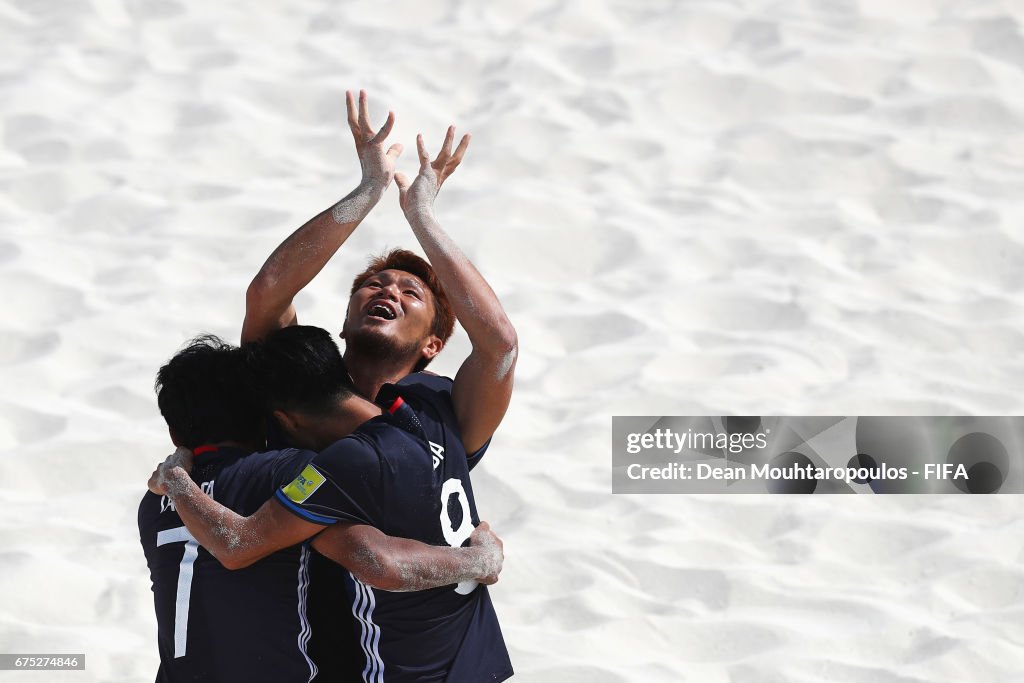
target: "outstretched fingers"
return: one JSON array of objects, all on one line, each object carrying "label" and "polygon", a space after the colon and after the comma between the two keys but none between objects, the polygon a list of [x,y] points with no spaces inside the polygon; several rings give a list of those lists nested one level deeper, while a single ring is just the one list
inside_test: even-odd
[{"label": "outstretched fingers", "polygon": [[452,145],[453,141],[454,141],[455,129],[454,125],[450,125],[447,130],[445,138],[441,149],[436,159],[434,160],[433,165],[437,168],[443,167],[451,155]]},{"label": "outstretched fingers", "polygon": [[368,107],[367,94],[365,90],[360,90],[359,95],[359,105],[358,122],[362,131],[371,131],[371,126],[369,120],[369,111]]},{"label": "outstretched fingers", "polygon": [[395,122],[395,116],[393,111],[389,111],[387,119],[382,127],[370,141],[370,144],[377,144],[383,142],[391,132]]},{"label": "outstretched fingers", "polygon": [[471,138],[471,134],[465,134],[462,138],[454,153],[448,163],[452,170],[461,162],[468,148]]},{"label": "outstretched fingers", "polygon": [[433,165],[438,177],[438,186],[440,187],[449,176],[456,170],[465,154],[471,138],[469,134],[464,134],[458,146],[452,154],[451,151],[451,143],[454,137],[454,126],[451,126],[445,141],[445,148],[435,161]]},{"label": "outstretched fingers", "polygon": [[360,133],[357,110],[357,106],[354,92],[350,91],[346,91],[346,103],[348,124],[353,135],[358,138]]},{"label": "outstretched fingers", "polygon": [[429,154],[427,152],[422,134],[417,134],[417,146],[418,154],[422,170],[430,166]]}]

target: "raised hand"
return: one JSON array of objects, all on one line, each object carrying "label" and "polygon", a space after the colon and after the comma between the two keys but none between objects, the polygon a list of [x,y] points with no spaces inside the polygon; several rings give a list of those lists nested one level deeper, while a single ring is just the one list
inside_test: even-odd
[{"label": "raised hand", "polygon": [[463,159],[471,138],[470,134],[465,134],[453,154],[452,149],[455,133],[455,126],[449,126],[442,148],[437,157],[431,162],[421,134],[417,135],[417,146],[420,163],[419,173],[411,183],[404,174],[397,173],[394,177],[400,192],[400,205],[407,217],[432,212],[434,200],[444,182],[455,170]]},{"label": "raised hand", "polygon": [[403,145],[396,143],[385,149],[385,140],[392,130],[395,120],[394,112],[389,112],[387,119],[379,130],[374,131],[370,124],[366,90],[359,90],[358,103],[355,94],[351,91],[346,91],[346,99],[348,122],[352,132],[362,172],[362,183],[374,185],[383,191],[389,185],[395,173],[395,164],[403,149]]}]

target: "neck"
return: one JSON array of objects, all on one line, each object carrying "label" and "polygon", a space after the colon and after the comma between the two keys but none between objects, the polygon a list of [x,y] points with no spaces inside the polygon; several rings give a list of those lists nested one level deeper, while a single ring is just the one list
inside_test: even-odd
[{"label": "neck", "polygon": [[317,419],[304,426],[305,435],[312,443],[315,450],[320,450],[349,435],[362,424],[368,420],[381,414],[381,408],[359,396],[354,395],[339,402],[332,414],[323,419]]},{"label": "neck", "polygon": [[368,400],[374,400],[381,387],[386,383],[394,383],[411,373],[417,360],[369,358],[362,354],[356,349],[348,348],[344,356],[345,362],[354,385],[361,395]]}]

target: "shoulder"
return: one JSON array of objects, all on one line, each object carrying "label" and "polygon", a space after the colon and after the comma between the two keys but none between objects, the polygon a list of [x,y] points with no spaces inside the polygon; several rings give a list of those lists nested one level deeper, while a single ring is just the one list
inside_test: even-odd
[{"label": "shoulder", "polygon": [[283,448],[283,449],[268,451],[259,453],[255,453],[246,459],[253,459],[253,464],[258,467],[271,466],[312,460],[317,454],[313,451],[295,448]]},{"label": "shoulder", "polygon": [[397,382],[396,386],[402,389],[402,390],[424,395],[431,394],[446,394],[450,397],[454,381],[448,377],[427,372],[415,372],[408,375]]},{"label": "shoulder", "polygon": [[382,442],[386,437],[386,431],[382,436],[381,427],[387,424],[381,421],[371,420],[358,428],[356,432],[330,445],[313,458],[312,463],[321,469],[334,474],[351,473],[378,466],[381,458]]},{"label": "shoulder", "polygon": [[452,399],[453,380],[447,377],[421,372],[417,372],[402,378],[398,383],[382,387],[380,397],[388,400],[377,402],[384,407],[391,406],[395,397],[400,397],[419,413],[428,412],[443,421],[454,419],[454,406]]},{"label": "shoulder", "polygon": [[228,479],[243,487],[250,485],[261,487],[265,482],[275,487],[291,480],[307,464],[316,456],[316,452],[295,448],[284,448],[284,449],[256,452],[239,459],[226,468],[223,473]]},{"label": "shoulder", "polygon": [[365,422],[350,434],[326,447],[318,454],[318,458],[329,457],[361,456],[374,450],[375,442],[382,429],[387,423],[378,416]]}]

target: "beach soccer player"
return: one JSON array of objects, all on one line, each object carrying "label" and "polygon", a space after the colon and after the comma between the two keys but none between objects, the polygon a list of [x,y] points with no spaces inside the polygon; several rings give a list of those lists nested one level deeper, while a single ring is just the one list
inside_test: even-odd
[{"label": "beach soccer player", "polygon": [[[422,391],[434,393],[451,408],[443,413],[455,417],[446,429],[458,438],[475,463],[506,413],[511,398],[518,347],[516,332],[490,286],[439,224],[434,213],[434,200],[442,185],[461,163],[471,140],[467,134],[453,151],[455,129],[449,128],[438,156],[431,162],[421,135],[416,137],[420,168],[412,181],[394,170],[403,146],[385,143],[396,118],[391,112],[381,129],[374,131],[370,125],[366,92],[359,92],[358,103],[353,92],[346,93],[348,119],[362,173],[359,185],[340,201],[312,218],[277,246],[247,289],[242,341],[258,340],[273,330],[298,323],[293,299],[322,269],[382,197],[393,179],[399,187],[400,206],[429,263],[411,252],[398,249],[371,261],[367,269],[354,278],[342,331],[346,344],[344,357],[355,386],[363,396],[374,400],[383,384],[419,385]],[[421,372],[442,349],[452,333],[456,317],[466,331],[473,348],[452,380]]]},{"label": "beach soccer player", "polygon": [[[362,680],[356,637],[344,612],[312,609],[308,588],[318,566],[308,544],[286,546],[240,572],[227,572],[186,528],[171,498],[149,492],[139,506],[140,537],[151,573],[158,626],[158,647],[161,661],[156,681],[295,681],[328,680],[337,682]],[[241,350],[210,336],[197,338],[162,367],[157,376],[158,402],[174,441],[192,462],[192,484],[203,499],[217,500],[241,514],[250,514],[305,468],[316,454],[297,450],[258,452],[263,441],[263,405],[255,397],[249,360]],[[338,545],[330,554],[368,584],[406,590],[448,584],[454,576],[492,581],[500,565],[500,543],[485,530],[474,541],[484,538],[484,544],[457,550],[434,547],[403,539],[389,539],[371,526],[345,524],[331,528]],[[313,633],[325,646],[320,657],[310,640]]]},{"label": "beach soccer player", "polygon": [[[336,552],[350,550],[348,542],[335,538],[337,524],[371,525],[392,536],[402,536],[457,549],[480,530],[466,454],[460,440],[446,427],[454,421],[449,405],[417,387],[383,386],[380,394],[389,407],[384,414],[362,424],[352,434],[329,445],[323,442],[345,417],[345,407],[323,388],[323,378],[344,374],[343,360],[328,332],[298,325],[267,336],[261,370],[271,410],[289,437],[322,450],[296,478],[276,492],[274,498],[249,517],[236,514],[203,494],[172,458],[159,468],[160,487],[174,502],[182,519],[201,544],[229,566],[243,566],[319,532],[312,545],[330,558],[345,562]],[[409,593],[378,590],[351,572],[351,608],[359,624],[363,656],[362,680],[375,682],[436,681],[500,681],[512,676],[512,667],[486,587],[451,573],[449,586]]]}]

